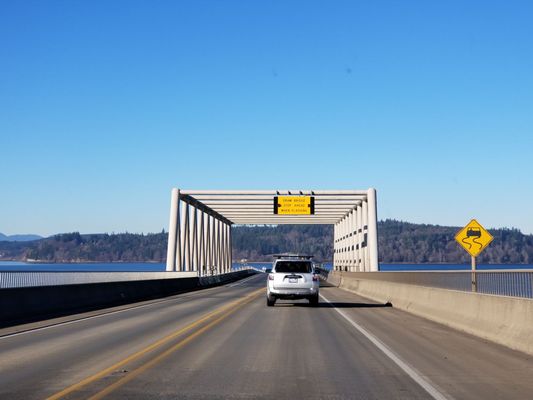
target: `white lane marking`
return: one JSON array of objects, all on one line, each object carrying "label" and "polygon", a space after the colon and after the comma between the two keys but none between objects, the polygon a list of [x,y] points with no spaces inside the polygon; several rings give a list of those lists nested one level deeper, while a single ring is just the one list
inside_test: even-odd
[{"label": "white lane marking", "polygon": [[447,400],[448,398],[443,394],[416,370],[404,361],[395,353],[376,337],[360,325],[354,321],[343,311],[337,308],[324,296],[320,293],[320,297],[328,303],[345,319],[355,328],[376,346],[380,350],[408,375],[436,400]]},{"label": "white lane marking", "polygon": [[[128,307],[123,309],[109,312],[105,312],[100,314],[76,319],[69,321],[62,322],[42,327],[34,328],[1,336],[0,335],[0,340],[10,338],[21,335],[27,334],[58,327],[98,318],[147,307],[162,303],[185,299],[194,298],[200,292],[194,292],[188,296],[180,296],[180,294],[176,295],[169,299],[164,299],[141,305]],[[203,293],[223,288],[223,286],[217,286],[211,288],[201,289],[202,294]],[[179,304],[184,302],[178,302]]]},{"label": "white lane marking", "polygon": [[257,277],[257,275],[252,275],[254,276],[249,277],[231,284],[225,286],[230,288],[232,287],[241,286],[242,284],[247,282],[253,278]]}]

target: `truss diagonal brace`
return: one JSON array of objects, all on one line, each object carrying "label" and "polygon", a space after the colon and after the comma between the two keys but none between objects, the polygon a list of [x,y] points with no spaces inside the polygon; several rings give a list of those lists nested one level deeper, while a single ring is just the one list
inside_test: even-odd
[{"label": "truss diagonal brace", "polygon": [[233,224],[233,222],[214,210],[198,200],[189,195],[180,193],[179,199],[184,202],[198,209],[206,214],[210,215],[226,224],[231,225]]}]

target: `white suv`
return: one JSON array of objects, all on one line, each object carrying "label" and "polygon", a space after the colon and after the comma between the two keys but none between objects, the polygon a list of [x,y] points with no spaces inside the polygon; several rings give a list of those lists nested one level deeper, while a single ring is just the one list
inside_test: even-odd
[{"label": "white suv", "polygon": [[311,305],[316,306],[319,301],[319,276],[314,273],[313,264],[311,260],[312,256],[288,255],[279,255],[273,264],[272,272],[268,274],[267,285],[267,306],[273,306],[277,299],[300,299],[304,298],[308,299]]}]

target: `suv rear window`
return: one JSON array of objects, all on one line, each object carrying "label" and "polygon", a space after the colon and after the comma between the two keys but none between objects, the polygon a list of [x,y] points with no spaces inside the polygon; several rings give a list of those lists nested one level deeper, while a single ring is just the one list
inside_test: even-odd
[{"label": "suv rear window", "polygon": [[282,273],[312,273],[312,265],[310,262],[302,261],[278,261],[275,266],[275,272]]}]

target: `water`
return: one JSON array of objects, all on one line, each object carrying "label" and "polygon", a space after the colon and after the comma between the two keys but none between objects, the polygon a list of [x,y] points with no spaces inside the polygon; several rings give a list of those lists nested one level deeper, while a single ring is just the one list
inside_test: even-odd
[{"label": "water", "polygon": [[[0,261],[0,271],[95,271],[114,272],[118,271],[135,272],[150,272],[165,271],[165,263],[48,263],[30,263],[10,261]],[[380,264],[380,271],[431,271],[470,270],[470,264]],[[493,264],[489,265],[477,265],[478,270],[533,269],[533,265],[501,264]],[[268,262],[246,263],[259,269],[272,267],[272,263]],[[330,271],[333,263],[324,263],[323,266]],[[233,263],[233,268],[237,268],[245,265],[240,263]]]},{"label": "water", "polygon": [[48,272],[67,271],[92,272],[96,271],[109,272],[150,272],[165,271],[166,264],[162,263],[31,263],[7,261],[0,261],[0,271],[26,271],[37,272],[44,271]]},{"label": "water", "polygon": [[[430,271],[471,270],[471,264],[380,264],[380,271]],[[478,265],[475,267],[479,270],[502,270],[525,269],[533,269],[533,265],[515,264],[486,264],[484,265]]]}]

